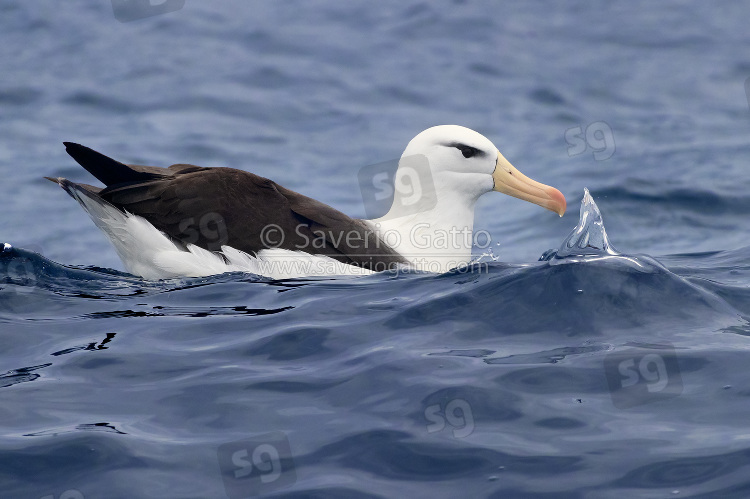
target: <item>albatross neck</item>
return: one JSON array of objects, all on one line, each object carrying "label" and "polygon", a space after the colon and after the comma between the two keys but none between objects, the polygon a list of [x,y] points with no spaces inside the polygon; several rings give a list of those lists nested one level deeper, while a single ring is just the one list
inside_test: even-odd
[{"label": "albatross neck", "polygon": [[431,209],[414,213],[395,202],[389,213],[380,218],[367,221],[386,244],[390,245],[419,270],[444,272],[470,261],[473,241],[474,208],[476,200],[442,199]]}]

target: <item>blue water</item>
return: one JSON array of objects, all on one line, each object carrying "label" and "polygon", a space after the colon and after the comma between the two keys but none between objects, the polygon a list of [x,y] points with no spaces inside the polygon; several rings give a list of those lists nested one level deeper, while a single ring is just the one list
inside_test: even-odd
[{"label": "blue water", "polygon": [[[750,112],[743,86],[750,73],[748,6],[699,2],[496,2],[472,0],[422,2],[252,1],[172,2],[166,14],[127,2],[5,0],[0,5],[0,242],[11,243],[0,255],[0,497],[33,499],[309,497],[682,498],[750,498],[750,140]],[[361,168],[397,158],[410,138],[429,125],[456,123],[483,132],[526,175],[559,188],[570,201],[565,218],[496,193],[480,199],[475,229],[491,233],[494,256],[466,271],[438,275],[396,272],[363,277],[272,281],[243,273],[150,283],[126,274],[109,243],[75,202],[42,175],[95,182],[65,154],[62,140],[80,142],[126,162],[160,165],[181,162],[248,169],[356,216],[366,215],[357,175]],[[573,255],[559,253],[575,225],[584,187],[588,187],[604,219],[613,254],[599,254],[576,238]]]}]

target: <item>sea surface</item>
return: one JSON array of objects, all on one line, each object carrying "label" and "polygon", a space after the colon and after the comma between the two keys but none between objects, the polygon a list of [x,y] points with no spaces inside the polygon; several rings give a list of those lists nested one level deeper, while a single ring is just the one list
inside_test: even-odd
[{"label": "sea surface", "polygon": [[[13,499],[184,498],[750,498],[750,111],[745,90],[750,71],[750,7],[745,3],[614,1],[357,1],[3,0],[0,11],[0,497]],[[437,124],[463,124],[488,136],[520,171],[565,193],[569,208],[563,219],[534,205],[493,192],[480,199],[474,228],[492,236],[474,249],[478,263],[443,275],[401,270],[362,277],[322,277],[276,281],[245,273],[149,282],[126,273],[109,242],[74,201],[43,175],[97,183],[65,153],[62,141],[80,142],[124,162],[164,166],[178,162],[246,169],[359,217],[367,216],[360,171],[398,158],[408,141],[421,130]]]}]

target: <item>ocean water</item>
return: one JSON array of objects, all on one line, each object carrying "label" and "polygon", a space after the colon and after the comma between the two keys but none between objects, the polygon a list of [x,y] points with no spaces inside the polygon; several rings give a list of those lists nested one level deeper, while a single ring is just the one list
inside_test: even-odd
[{"label": "ocean water", "polygon": [[[0,200],[0,325],[0,497],[37,499],[313,497],[326,498],[623,498],[750,498],[750,111],[744,85],[750,73],[748,6],[697,2],[498,2],[467,0],[425,2],[249,1],[5,1],[0,4]],[[559,188],[569,200],[563,219],[534,205],[494,193],[479,200],[475,228],[491,235],[474,253],[493,253],[469,268],[440,275],[415,272],[273,281],[244,273],[151,282],[126,274],[110,244],[75,202],[43,175],[96,182],[66,154],[61,141],[77,141],[126,162],[165,166],[177,162],[247,169],[357,216],[366,216],[359,171],[398,158],[409,139],[430,125],[461,124],[482,132],[526,175]],[[579,224],[579,205],[586,187],[590,192]]]}]

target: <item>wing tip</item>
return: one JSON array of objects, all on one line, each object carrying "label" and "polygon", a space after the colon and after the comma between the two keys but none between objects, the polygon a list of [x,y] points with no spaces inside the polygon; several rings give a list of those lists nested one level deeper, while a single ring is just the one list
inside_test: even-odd
[{"label": "wing tip", "polygon": [[81,152],[91,150],[90,148],[74,142],[64,141],[63,144],[65,147],[67,153],[75,158],[74,154],[77,152]]},{"label": "wing tip", "polygon": [[66,152],[80,165],[100,181],[104,183],[107,187],[119,184],[138,182],[144,182],[164,177],[164,174],[144,170],[155,170],[156,168],[126,165],[86,146],[77,143],[64,141]]}]

